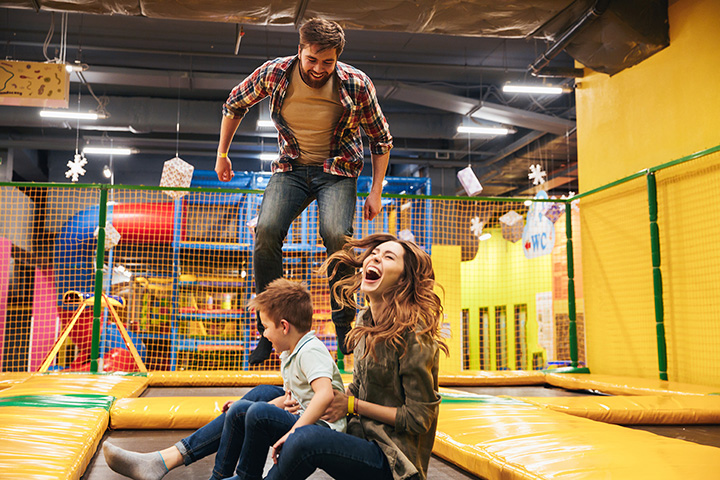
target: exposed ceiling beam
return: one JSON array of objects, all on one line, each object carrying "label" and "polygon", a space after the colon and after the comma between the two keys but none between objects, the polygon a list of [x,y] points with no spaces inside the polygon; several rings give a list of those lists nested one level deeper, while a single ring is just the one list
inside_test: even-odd
[{"label": "exposed ceiling beam", "polygon": [[488,121],[562,135],[575,128],[575,122],[565,119],[475,99],[436,90],[399,83],[383,82],[377,82],[376,85],[379,93],[382,97],[452,112],[462,115]]}]

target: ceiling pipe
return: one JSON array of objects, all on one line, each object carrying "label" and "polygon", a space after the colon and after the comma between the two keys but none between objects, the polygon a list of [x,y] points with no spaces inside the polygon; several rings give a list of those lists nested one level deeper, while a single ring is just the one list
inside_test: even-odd
[{"label": "ceiling pipe", "polygon": [[588,9],[579,19],[566,30],[556,42],[552,45],[537,59],[528,68],[528,72],[534,76],[539,76],[539,72],[556,56],[566,47],[575,36],[585,25],[601,16],[607,9],[611,0],[596,0],[593,6]]}]

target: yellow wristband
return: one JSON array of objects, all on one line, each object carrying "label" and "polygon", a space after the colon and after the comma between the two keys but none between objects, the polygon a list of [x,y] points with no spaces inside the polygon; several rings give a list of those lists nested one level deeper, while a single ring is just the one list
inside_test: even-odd
[{"label": "yellow wristband", "polygon": [[226,153],[218,153],[218,157],[223,158],[227,158],[228,156],[228,154]]},{"label": "yellow wristband", "polygon": [[348,408],[347,410],[348,414],[353,415],[355,414],[355,397],[353,396],[349,396],[348,399]]}]

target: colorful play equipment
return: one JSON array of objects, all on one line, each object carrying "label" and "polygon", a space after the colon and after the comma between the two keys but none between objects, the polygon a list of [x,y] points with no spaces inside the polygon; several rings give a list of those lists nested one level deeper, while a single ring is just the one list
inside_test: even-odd
[{"label": "colorful play equipment", "polygon": [[[195,192],[175,201],[144,203],[109,203],[106,212],[107,223],[116,231],[122,245],[139,245],[169,248],[172,253],[172,268],[169,274],[160,272],[134,278],[138,288],[144,289],[142,305],[135,320],[142,328],[135,332],[146,351],[148,345],[169,344],[167,361],[163,368],[177,369],[179,352],[250,351],[255,345],[254,323],[242,307],[252,294],[252,230],[248,225],[256,215],[263,195],[246,191],[261,192],[266,186],[271,173],[238,171],[231,182],[221,183],[214,172],[194,170],[192,187],[223,188],[224,192]],[[96,253],[99,206],[93,206],[76,213],[64,224],[54,244],[56,291],[92,292],[96,285]],[[287,261],[299,266],[305,262],[321,262],[325,251],[319,240],[316,218],[318,205],[313,201],[291,228],[283,250],[293,255]],[[90,308],[82,311],[76,320],[73,316],[77,313],[58,298],[59,316],[63,327],[74,321],[74,326],[69,335],[78,352],[69,370],[84,370],[90,360],[92,345],[93,313]],[[229,253],[245,257],[247,279],[220,275],[184,275],[183,258]],[[431,247],[432,219],[429,202],[418,201],[419,206],[411,214],[416,226],[415,241],[429,251]],[[385,192],[430,195],[430,179],[388,177]],[[207,215],[209,210],[235,213],[220,215],[208,231],[194,231],[187,228],[188,219],[194,215]],[[396,227],[397,214],[387,214],[370,225],[358,222],[358,229],[364,235],[378,231],[389,231]],[[214,290],[223,294],[217,300],[209,293],[199,301],[188,294],[193,289]],[[358,192],[369,192],[371,179],[359,177]],[[111,249],[107,254],[106,269],[113,271],[115,258]],[[333,331],[328,331],[324,339],[330,348],[335,349]],[[107,353],[107,336],[103,335],[100,352]],[[109,293],[107,281],[102,289]],[[393,200],[383,199],[386,204]]]},{"label": "colorful play equipment", "polygon": [[[101,305],[109,311],[115,327],[120,333],[127,349],[114,347],[107,356],[106,370],[113,371],[134,371],[136,366],[140,372],[148,372],[137,350],[127,331],[114,308],[124,306],[125,301],[122,297],[110,296],[103,294],[101,300]],[[73,330],[87,307],[95,304],[94,294],[69,291],[63,295],[63,305],[77,305],[75,312],[38,369],[39,373],[47,372],[57,353]]]}]

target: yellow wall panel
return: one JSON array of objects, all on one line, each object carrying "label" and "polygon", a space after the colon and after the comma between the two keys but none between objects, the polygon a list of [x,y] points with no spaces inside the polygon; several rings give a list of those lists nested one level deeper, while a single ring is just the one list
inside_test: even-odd
[{"label": "yellow wall panel", "polygon": [[[670,46],[639,64],[611,77],[588,71],[577,90],[579,177],[581,192],[588,191],[644,169],[662,164],[720,144],[720,60],[720,30],[716,27],[720,12],[720,2],[712,0],[678,0],[669,7]],[[658,377],[647,200],[643,178],[630,184],[582,199],[582,258],[584,272],[588,362],[592,372],[624,374],[652,378]],[[683,176],[683,169],[697,167],[676,167],[658,174],[659,221],[665,300],[669,376],[671,380],[720,385],[720,338],[716,286],[720,279],[717,257],[710,245],[719,228],[707,219],[713,210],[701,205],[701,199],[718,198],[714,189],[718,175],[712,166],[694,176]],[[702,224],[703,239],[697,238]],[[668,176],[679,175],[677,182]]]}]

